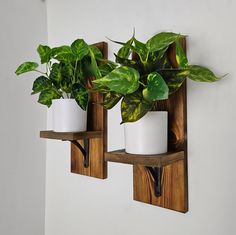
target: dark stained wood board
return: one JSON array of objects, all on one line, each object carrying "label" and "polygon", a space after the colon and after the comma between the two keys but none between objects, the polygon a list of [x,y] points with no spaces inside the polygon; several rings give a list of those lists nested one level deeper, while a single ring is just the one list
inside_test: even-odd
[{"label": "dark stained wood board", "polygon": [[[184,159],[163,167],[162,178],[161,180],[162,184],[162,196],[158,197],[154,196],[154,181],[152,176],[145,166],[141,165],[133,165],[133,192],[134,200],[162,207],[184,213],[188,211],[188,184],[187,161],[187,119],[186,96],[186,82],[184,82],[180,89],[167,100],[158,102],[157,103],[158,110],[163,111],[168,111],[168,151],[184,151]],[[175,45],[172,45],[168,51],[168,55],[173,65],[176,66],[175,51]],[[182,46],[186,52],[186,39],[182,40]]]},{"label": "dark stained wood board", "polygon": [[[71,143],[71,172],[74,173],[98,178],[103,179],[107,178],[107,164],[104,160],[104,154],[107,150],[107,112],[99,103],[103,103],[103,95],[96,92],[91,94],[90,99],[88,110],[87,131],[102,131],[103,133],[102,137],[89,139],[89,167],[85,168],[83,165],[83,157],[80,151]],[[104,59],[107,59],[108,53],[108,45],[104,42],[93,44],[99,49],[100,49],[103,54]],[[83,146],[83,140],[78,142]]]},{"label": "dark stained wood board", "polygon": [[102,138],[103,136],[103,131],[94,131],[76,132],[56,132],[49,130],[45,130],[47,131],[40,131],[40,138],[54,139],[61,140],[65,140],[63,141],[70,140],[80,140],[94,138]]},{"label": "dark stained wood board", "polygon": [[136,154],[129,154],[124,151],[126,150],[118,150],[114,151],[105,153],[105,161],[115,162],[127,164],[136,165],[140,165],[154,167],[161,167],[169,165],[184,159],[184,151],[174,152],[170,152],[162,154],[152,155],[145,155],[147,156]]}]

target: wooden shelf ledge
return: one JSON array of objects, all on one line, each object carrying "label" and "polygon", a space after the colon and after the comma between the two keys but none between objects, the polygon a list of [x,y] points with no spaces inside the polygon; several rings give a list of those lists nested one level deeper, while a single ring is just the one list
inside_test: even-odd
[{"label": "wooden shelf ledge", "polygon": [[71,141],[76,140],[90,139],[95,138],[102,138],[103,136],[103,131],[95,131],[77,132],[55,132],[51,130],[47,130],[45,131],[40,131],[40,138],[54,139],[61,140],[67,140]]},{"label": "wooden shelf ledge", "polygon": [[151,155],[147,155],[129,154],[125,152],[125,150],[121,149],[123,150],[118,150],[110,152],[106,152],[105,155],[105,161],[121,163],[135,165],[141,165],[153,167],[161,167],[172,164],[177,161],[185,159],[184,158],[184,151],[173,152],[163,153],[165,154]]}]

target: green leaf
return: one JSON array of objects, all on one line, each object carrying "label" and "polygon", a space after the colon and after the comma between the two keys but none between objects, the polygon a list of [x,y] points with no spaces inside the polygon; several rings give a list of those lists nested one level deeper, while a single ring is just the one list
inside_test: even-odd
[{"label": "green leaf", "polygon": [[37,63],[33,62],[25,62],[19,66],[15,72],[17,76],[18,75],[28,72],[33,71],[35,71],[35,69],[37,69],[39,65]]},{"label": "green leaf", "polygon": [[179,34],[174,33],[170,32],[162,32],[158,34],[157,34],[151,38],[147,41],[146,45],[149,51],[152,52],[162,50],[168,47],[169,45],[173,43],[179,38]]},{"label": "green leaf", "polygon": [[121,96],[123,95],[119,94],[113,92],[109,92],[104,95],[104,100],[103,105],[106,109],[110,109],[114,107],[120,100],[123,97]]},{"label": "green leaf", "polygon": [[70,79],[67,77],[63,77],[62,81],[60,83],[60,87],[62,91],[68,94],[69,93],[71,93],[71,88],[72,84]]},{"label": "green leaf", "polygon": [[89,51],[91,59],[91,69],[93,74],[97,79],[100,78],[101,78],[101,74],[99,70],[95,56],[92,50],[90,48]]},{"label": "green leaf", "polygon": [[176,60],[180,68],[184,68],[188,66],[188,61],[185,53],[180,43],[180,39],[176,40]]},{"label": "green leaf", "polygon": [[111,61],[107,61],[103,64],[102,64],[98,67],[101,74],[101,76],[105,76],[113,70],[118,66],[117,64]]},{"label": "green leaf", "polygon": [[134,122],[138,120],[144,116],[147,112],[151,110],[153,106],[153,102],[149,102],[143,99],[143,97],[141,93],[139,92],[135,92],[135,93],[127,95],[123,98],[121,105],[122,123],[130,122]]},{"label": "green leaf", "polygon": [[168,99],[169,90],[167,85],[166,83],[160,74],[156,72],[152,72],[154,73],[150,73],[147,78],[147,88],[144,89],[142,93],[145,100],[150,101],[154,101]]},{"label": "green leaf", "polygon": [[78,105],[84,110],[86,110],[88,105],[88,93],[85,87],[81,86],[78,84],[74,84],[72,87],[72,97],[74,97]]},{"label": "green leaf", "polygon": [[46,45],[39,45],[37,49],[38,53],[40,57],[41,61],[42,64],[47,63],[50,61],[51,57],[51,48]]},{"label": "green leaf", "polygon": [[207,68],[201,66],[195,65],[193,65],[188,67],[189,71],[188,77],[193,80],[195,81],[202,82],[214,82],[219,80],[221,78],[216,77],[214,73],[210,70]]},{"label": "green leaf", "polygon": [[170,95],[177,91],[181,86],[184,81],[188,75],[189,74],[189,70],[187,69],[171,69],[169,70],[165,70],[159,71],[159,72],[164,79],[167,85],[168,85],[169,91],[169,95]]},{"label": "green leaf", "polygon": [[53,83],[58,89],[60,86],[60,84],[62,80],[62,77],[60,64],[54,63],[52,66],[51,71],[49,77],[50,81],[51,79]]},{"label": "green leaf", "polygon": [[90,45],[89,46],[89,47],[93,53],[96,59],[102,59],[103,58],[103,54],[102,53],[96,46]]},{"label": "green leaf", "polygon": [[70,46],[59,46],[61,47],[56,47],[52,49],[51,54],[52,57],[57,60],[61,62],[65,62],[65,63],[73,61],[77,60],[76,59],[74,54],[73,54]]},{"label": "green leaf", "polygon": [[138,62],[133,60],[122,58],[115,54],[114,54],[116,58],[116,62],[122,65],[127,66],[134,68],[136,68],[138,63]]},{"label": "green leaf", "polygon": [[57,99],[61,98],[61,94],[55,89],[47,89],[49,90],[45,90],[40,93],[39,97],[38,102],[44,105],[47,105],[49,107],[51,106],[52,102],[53,99]]},{"label": "green leaf", "polygon": [[39,77],[34,81],[32,90],[34,91],[30,94],[35,94],[40,92],[51,88],[52,87],[52,83],[51,82],[47,77],[41,76]]},{"label": "green leaf", "polygon": [[185,76],[178,76],[167,80],[167,84],[169,89],[169,95],[170,95],[177,91],[181,86],[182,85],[186,78]]},{"label": "green leaf", "polygon": [[94,84],[98,84],[101,86],[105,86],[109,88],[112,91],[122,94],[127,94],[132,93],[138,89],[139,85],[139,80],[140,76],[138,71],[132,68],[124,66],[122,66],[115,69],[104,77],[93,81]]},{"label": "green leaf", "polygon": [[139,41],[135,38],[134,39],[134,44],[135,52],[138,54],[141,61],[143,63],[147,62],[148,57],[149,53],[149,52],[145,44]]},{"label": "green leaf", "polygon": [[129,56],[131,52],[130,50],[130,46],[132,45],[134,38],[134,37],[133,35],[131,39],[130,39],[125,43],[123,45],[119,50],[117,54],[120,58],[122,58],[127,59]]},{"label": "green leaf", "polygon": [[76,57],[79,60],[83,59],[83,57],[87,55],[89,52],[89,47],[87,43],[82,39],[78,39],[74,41],[71,45],[71,49],[73,53]]}]

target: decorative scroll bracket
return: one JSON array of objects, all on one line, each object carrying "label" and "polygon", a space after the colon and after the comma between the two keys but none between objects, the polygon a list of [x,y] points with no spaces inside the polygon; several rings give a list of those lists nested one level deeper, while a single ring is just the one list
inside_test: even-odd
[{"label": "decorative scroll bracket", "polygon": [[84,167],[87,168],[89,167],[89,139],[83,139],[84,145],[84,147],[82,146],[81,145],[78,141],[74,140],[68,140],[73,144],[79,149],[83,156],[83,159]]},{"label": "decorative scroll bracket", "polygon": [[152,176],[154,180],[154,192],[156,197],[160,197],[162,193],[162,187],[161,183],[162,173],[162,167],[146,167],[148,171],[149,171]]}]

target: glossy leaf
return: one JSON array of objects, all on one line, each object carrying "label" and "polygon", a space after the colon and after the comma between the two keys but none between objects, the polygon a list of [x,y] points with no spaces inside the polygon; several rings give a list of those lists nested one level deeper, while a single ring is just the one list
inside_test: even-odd
[{"label": "glossy leaf", "polygon": [[142,94],[138,91],[137,92],[125,96],[122,101],[121,106],[122,123],[130,122],[134,122],[138,120],[144,116],[147,112],[151,110],[153,106],[153,102],[149,102],[143,99],[143,98]]},{"label": "glossy leaf", "polygon": [[55,63],[52,66],[51,71],[49,77],[49,78],[58,89],[60,86],[61,81],[62,79],[61,68],[59,64]]},{"label": "glossy leaf", "polygon": [[78,84],[74,84],[72,87],[72,97],[74,97],[78,105],[84,110],[86,110],[88,105],[88,97],[89,99],[87,91],[85,87],[81,86]]},{"label": "glossy leaf", "polygon": [[148,57],[149,53],[149,52],[145,44],[139,41],[135,38],[134,39],[134,45],[135,51],[139,56],[139,57],[142,62],[143,63],[147,62]]},{"label": "glossy leaf", "polygon": [[188,77],[193,80],[195,81],[202,82],[214,82],[219,80],[221,78],[216,77],[214,73],[210,70],[207,68],[201,66],[195,65],[193,65],[188,67],[189,71]]},{"label": "glossy leaf", "polygon": [[49,90],[45,90],[40,93],[39,97],[38,102],[44,105],[47,105],[49,107],[51,106],[52,102],[53,99],[57,99],[61,98],[61,94],[55,89],[47,89]]},{"label": "glossy leaf", "polygon": [[96,46],[90,45],[89,46],[89,47],[93,53],[96,59],[102,59],[103,58],[103,54],[102,53]]},{"label": "glossy leaf", "polygon": [[127,42],[122,45],[124,46],[120,48],[117,54],[120,58],[122,58],[127,59],[129,56],[131,52],[130,47],[132,45],[134,38],[134,36],[132,36],[132,38],[127,41]]},{"label": "glossy leaf", "polygon": [[115,54],[114,54],[116,58],[116,62],[124,66],[128,66],[133,68],[137,68],[137,66],[138,62],[133,60],[122,58]]},{"label": "glossy leaf", "polygon": [[40,57],[41,61],[42,64],[47,63],[50,61],[51,57],[51,48],[49,46],[45,45],[39,45],[37,49],[37,51]]},{"label": "glossy leaf", "polygon": [[146,45],[149,51],[152,52],[162,50],[168,47],[169,45],[173,43],[179,38],[179,34],[174,33],[170,32],[162,32],[157,34],[147,41]]},{"label": "glossy leaf", "polygon": [[25,62],[19,66],[15,72],[17,76],[18,75],[28,72],[33,71],[35,71],[35,69],[37,69],[39,65],[37,63],[33,62]]},{"label": "glossy leaf", "polygon": [[115,69],[104,77],[93,81],[94,84],[98,84],[101,86],[105,86],[109,88],[112,91],[116,92],[120,94],[127,94],[135,92],[138,89],[139,85],[139,76],[140,78],[138,71],[132,68],[124,66]]},{"label": "glossy leaf", "polygon": [[34,81],[32,90],[34,91],[30,94],[35,94],[40,92],[51,88],[52,87],[52,83],[51,82],[47,77],[41,76],[39,77]]},{"label": "glossy leaf", "polygon": [[74,41],[71,45],[71,49],[73,53],[76,57],[76,59],[80,60],[89,53],[89,47],[87,43],[82,39],[78,39]]},{"label": "glossy leaf", "polygon": [[160,74],[156,72],[149,74],[147,78],[147,88],[144,89],[142,93],[145,100],[152,102],[151,101],[163,100],[168,99],[169,90],[167,85],[166,83]]},{"label": "glossy leaf", "polygon": [[104,95],[104,100],[103,105],[106,109],[110,109],[114,107],[120,100],[123,97],[121,96],[123,95],[119,94],[113,92],[109,92]]},{"label": "glossy leaf", "polygon": [[112,62],[108,61],[106,63],[102,64],[98,67],[101,74],[101,76],[105,76],[117,67],[118,65]]},{"label": "glossy leaf", "polygon": [[95,55],[91,49],[89,49],[89,51],[91,59],[91,69],[93,74],[97,79],[100,78],[101,78],[101,74],[98,67]]},{"label": "glossy leaf", "polygon": [[188,66],[188,62],[187,57],[180,43],[180,42],[179,38],[177,41],[176,39],[176,60],[180,68],[184,68]]},{"label": "glossy leaf", "polygon": [[177,91],[181,86],[184,81],[187,77],[189,73],[190,72],[186,69],[166,69],[168,70],[163,70],[159,72],[162,76],[166,83],[169,89],[169,95],[170,95]]},{"label": "glossy leaf", "polygon": [[56,47],[52,49],[51,54],[53,58],[61,62],[65,62],[65,63],[73,61],[77,60],[76,59],[74,54],[73,54],[70,46],[59,46],[61,47]]}]

